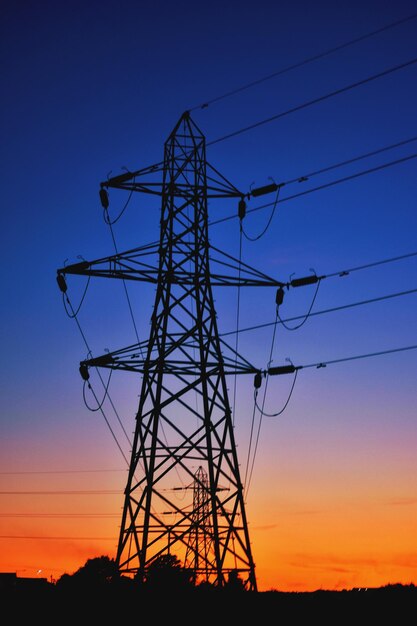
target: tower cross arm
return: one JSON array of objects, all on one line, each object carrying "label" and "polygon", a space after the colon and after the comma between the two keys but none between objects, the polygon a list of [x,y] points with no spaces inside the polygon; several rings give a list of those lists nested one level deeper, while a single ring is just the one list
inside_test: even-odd
[{"label": "tower cross arm", "polygon": [[[90,261],[84,260],[63,267],[57,270],[61,282],[66,275],[82,275],[94,277],[114,278],[152,283],[157,284],[159,279],[173,284],[184,285],[195,285],[195,273],[188,270],[183,263],[179,263],[175,271],[166,272],[158,267],[157,258],[160,244],[154,243],[123,252],[94,260]],[[283,282],[223,252],[216,248],[212,248],[213,252],[210,256],[211,267],[216,269],[210,273],[210,282],[212,286],[229,287],[239,286],[244,287],[288,287],[288,283]],[[204,276],[199,278],[205,280]]]},{"label": "tower cross arm", "polygon": [[[143,374],[160,373],[182,377],[191,377],[195,384],[202,365],[195,356],[195,347],[196,341],[191,332],[187,342],[183,343],[183,337],[173,335],[165,347],[164,353],[160,354],[156,346],[152,347],[148,340],[84,360],[80,364],[80,373],[84,378],[89,368],[102,368],[135,372]],[[260,370],[222,340],[223,356],[223,361],[221,365],[215,354],[209,355],[204,362],[204,376],[218,376],[221,372],[226,375],[245,374],[256,374]],[[181,343],[181,351],[177,349]]]},{"label": "tower cross arm", "polygon": [[108,207],[109,201],[107,191],[108,188],[121,189],[129,191],[135,191],[153,194],[160,195],[161,191],[161,179],[160,174],[164,168],[164,163],[162,162],[134,171],[127,170],[123,173],[109,178],[107,180],[100,183],[100,196],[101,202],[104,208]]},{"label": "tower cross arm", "polygon": [[187,181],[179,177],[167,183],[163,180],[164,163],[161,162],[135,171],[127,170],[123,173],[109,178],[100,183],[100,198],[103,208],[107,209],[109,205],[108,189],[119,189],[132,192],[139,192],[162,196],[168,193],[176,197],[194,197],[197,190],[207,198],[241,198],[245,195],[238,189],[217,170],[207,163],[207,175],[200,185],[195,185],[191,188]]},{"label": "tower cross arm", "polygon": [[156,256],[158,252],[158,244],[151,244],[129,250],[124,252],[90,261],[84,260],[73,264],[67,265],[57,270],[59,284],[67,274],[92,276],[110,278],[117,278],[125,280],[132,280],[153,283],[157,283],[158,279],[158,269],[156,261]]}]

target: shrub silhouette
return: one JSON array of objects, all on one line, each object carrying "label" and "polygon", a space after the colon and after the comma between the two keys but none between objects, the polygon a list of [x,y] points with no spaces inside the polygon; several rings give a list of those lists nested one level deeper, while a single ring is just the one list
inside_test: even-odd
[{"label": "shrub silhouette", "polygon": [[194,586],[193,572],[182,567],[181,563],[175,555],[165,554],[156,558],[148,567],[146,573],[146,587],[150,590],[183,590],[192,589]]},{"label": "shrub silhouette", "polygon": [[87,588],[91,589],[110,585],[114,579],[118,574],[115,561],[107,556],[101,556],[86,560],[85,565],[81,567],[72,575],[64,574],[57,582],[57,587],[65,589],[74,587],[78,589]]}]

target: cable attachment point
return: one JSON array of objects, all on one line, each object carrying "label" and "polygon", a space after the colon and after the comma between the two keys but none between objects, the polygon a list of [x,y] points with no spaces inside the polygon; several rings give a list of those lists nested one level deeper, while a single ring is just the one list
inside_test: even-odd
[{"label": "cable attachment point", "polygon": [[67,289],[67,286],[65,278],[63,274],[58,272],[57,275],[57,282],[60,289],[63,293],[66,293]]},{"label": "cable attachment point", "polygon": [[291,365],[281,366],[274,367],[268,368],[268,375],[280,375],[294,373],[298,368],[292,364]]},{"label": "cable attachment point", "polygon": [[239,202],[238,207],[238,216],[241,221],[245,216],[246,214],[246,203],[243,197],[242,197]]},{"label": "cable attachment point", "polygon": [[273,183],[260,187],[253,189],[251,189],[250,194],[250,195],[254,197],[258,197],[264,195],[274,192],[278,190],[280,186],[274,182]]},{"label": "cable attachment point", "polygon": [[89,379],[89,373],[87,364],[81,361],[79,369],[80,374],[84,381],[88,381]]},{"label": "cable attachment point", "polygon": [[255,389],[259,389],[261,387],[262,381],[262,371],[261,373],[260,371],[256,373],[254,379],[254,385]]},{"label": "cable attachment point", "polygon": [[281,190],[279,189],[285,185],[285,183],[281,183],[277,184],[271,177],[269,177],[272,182],[270,184],[255,188],[250,187],[250,190],[248,194],[248,198],[253,197],[257,197],[269,194]]},{"label": "cable attachment point", "polygon": [[278,307],[283,303],[284,295],[284,290],[282,286],[280,286],[277,290],[275,299],[277,307]]},{"label": "cable attachment point", "polygon": [[293,287],[296,287],[308,285],[317,283],[320,280],[318,276],[314,274],[314,275],[291,280],[289,284]]},{"label": "cable attachment point", "polygon": [[99,193],[101,204],[102,206],[105,210],[108,209],[109,205],[109,201],[108,194],[107,190],[102,187],[101,186]]}]

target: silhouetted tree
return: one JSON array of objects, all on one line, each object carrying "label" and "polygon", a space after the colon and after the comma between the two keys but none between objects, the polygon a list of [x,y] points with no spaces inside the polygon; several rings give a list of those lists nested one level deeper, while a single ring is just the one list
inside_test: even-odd
[{"label": "silhouetted tree", "polygon": [[245,588],[244,583],[241,578],[240,578],[237,570],[231,570],[228,576],[228,580],[226,584],[226,590],[235,592],[236,591],[245,591]]},{"label": "silhouetted tree", "polygon": [[156,558],[149,566],[146,573],[146,585],[149,590],[168,591],[194,589],[193,572],[182,567],[181,563],[175,555],[167,554],[163,554]]},{"label": "silhouetted tree", "polygon": [[80,567],[73,575],[64,574],[57,582],[57,587],[68,589],[73,588],[81,589],[86,588],[91,589],[110,584],[118,575],[115,561],[107,556],[102,556],[86,560],[85,566]]}]

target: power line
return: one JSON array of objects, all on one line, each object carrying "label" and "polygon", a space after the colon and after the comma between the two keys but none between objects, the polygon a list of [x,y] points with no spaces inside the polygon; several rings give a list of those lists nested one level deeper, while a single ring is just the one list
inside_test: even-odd
[{"label": "power line", "polygon": [[209,105],[242,92],[278,76],[323,58],[362,41],[416,18],[417,14],[413,14],[407,17],[389,24],[385,26],[353,39],[315,55],[276,71],[266,76],[248,83],[209,100],[199,105],[192,107],[190,111],[207,108]]},{"label": "power line", "polygon": [[326,367],[327,365],[345,362],[367,358],[372,357],[385,355],[407,351],[409,351],[417,349],[417,345],[413,345],[409,346],[390,349],[385,350],[371,353],[366,353],[364,354],[347,357],[325,361],[323,361],[301,366],[294,366],[298,369],[304,369],[313,367],[317,368]]},{"label": "power line", "polygon": [[[130,298],[125,279],[123,277],[122,281],[124,289],[129,311],[132,322],[134,329],[135,335],[141,352],[142,354],[142,349],[140,343],[139,335],[136,323]],[[105,220],[109,227],[115,251],[117,256],[119,254],[113,229],[112,224],[115,222],[111,222],[109,219],[105,219]],[[128,203],[133,192],[133,188],[132,188],[128,199],[122,212],[124,211]],[[105,214],[107,218],[108,216],[107,209],[105,209]],[[120,218],[121,214],[120,213],[119,218]]]},{"label": "power line", "polygon": [[125,469],[92,469],[88,470],[44,470],[36,471],[38,470],[20,471],[1,471],[0,475],[16,475],[49,474],[65,474],[82,473],[117,472],[125,472]]},{"label": "power line", "polygon": [[46,518],[57,519],[66,518],[70,519],[75,518],[79,518],[86,519],[84,518],[100,519],[115,518],[119,518],[119,515],[106,513],[0,513],[0,518]]},{"label": "power line", "polygon": [[[364,153],[337,163],[333,164],[294,178],[282,182],[278,184],[274,183],[266,186],[249,191],[246,197],[250,198],[251,196],[256,197],[276,191],[278,192],[274,201],[266,206],[273,206],[272,212],[267,225],[259,236],[255,238],[245,236],[252,241],[259,239],[266,231],[270,224],[278,202],[278,195],[283,186],[287,186],[291,184],[304,182],[314,177],[359,161],[408,144],[417,141],[417,135],[410,138]],[[243,217],[246,215],[246,204],[242,198],[244,206],[243,214],[241,213],[240,204],[238,213],[241,220],[241,230]]]},{"label": "power line", "polygon": [[[347,176],[337,180],[328,182],[314,188],[285,197],[280,202],[300,197],[304,195],[330,187],[343,182],[347,182],[356,178],[396,165],[409,161],[417,157],[417,153],[413,153],[413,154],[367,169]],[[247,212],[251,212],[251,208]],[[269,206],[273,203],[269,203]]]},{"label": "power line", "polygon": [[332,273],[325,276],[326,278],[338,276],[343,276],[351,273],[357,271],[359,271],[384,264],[394,262],[417,256],[417,252],[411,252],[398,256],[384,259],[359,266],[357,266],[344,270],[337,272]]},{"label": "power line", "polygon": [[[281,198],[280,203],[298,198],[302,196],[334,186],[341,183],[346,182],[395,165],[409,161],[417,157],[417,153],[414,153],[405,157],[370,168],[356,173],[321,185],[295,194]],[[215,225],[232,219],[236,219],[239,215],[235,214],[210,222],[209,225]],[[274,202],[270,202],[260,206],[249,209],[247,209],[246,214],[258,211],[268,207],[273,206]]]},{"label": "power line", "polygon": [[[355,302],[309,313],[309,317],[330,313],[363,305],[374,303],[385,300],[410,294],[417,293],[417,288],[409,290],[390,294],[366,300]],[[264,328],[275,325],[275,321],[239,329],[239,333],[241,333]],[[295,321],[305,318],[305,314],[282,319],[277,322],[279,323]],[[229,331],[220,335],[221,337],[234,334],[237,332],[235,331]]]},{"label": "power line", "polygon": [[368,353],[324,361],[320,361],[304,365],[295,365],[291,364],[291,366],[286,365],[284,366],[269,367],[265,370],[258,370],[258,374],[264,373],[266,375],[270,376],[294,373],[302,369],[312,368],[313,367],[317,369],[323,368],[328,365],[373,357],[380,356],[413,350],[417,349],[417,345],[411,345],[409,346],[401,347],[389,349]]},{"label": "power line", "polygon": [[[262,408],[259,408],[256,402],[254,404],[254,409],[252,417],[251,435],[249,442],[247,459],[244,482],[246,486],[246,497],[248,492],[254,465],[259,439],[260,432],[262,421],[264,405],[266,400],[266,396],[269,378],[268,374],[266,377],[266,382],[263,397]],[[255,413],[256,413],[255,408],[260,412],[260,418],[258,428],[253,455],[251,467],[249,467],[249,461],[252,444],[252,436],[254,427]],[[278,319],[278,309],[277,309],[275,322],[272,337],[268,365],[272,362],[272,358],[275,342]],[[248,474],[249,470],[249,479],[247,478]]]},{"label": "power line", "polygon": [[95,537],[57,536],[44,536],[14,535],[0,535],[0,539],[14,539],[43,540],[78,540],[101,541],[115,541],[118,539],[114,537]]},{"label": "power line", "polygon": [[12,490],[10,491],[0,491],[0,495],[105,495],[116,494],[120,495],[120,490],[60,490],[44,491],[28,490],[22,491]]},{"label": "power line", "polygon": [[[94,396],[100,411],[110,431],[115,442],[128,466],[129,464],[128,460],[119,442],[113,429],[110,424],[108,419],[90,384],[89,387]],[[118,413],[108,392],[108,388],[105,384],[99,369],[96,368],[100,380],[105,390],[105,397],[107,397],[113,409],[118,421],[129,444],[131,444],[130,440],[125,429]],[[82,329],[78,317],[75,313],[67,293],[64,290],[63,295],[63,302],[66,300],[73,314],[72,316],[75,320],[75,321],[89,353],[91,354],[91,350],[87,341],[85,334]]]},{"label": "power line", "polygon": [[417,63],[417,57],[408,61],[390,68],[361,80],[355,82],[319,97],[296,106],[292,108],[249,125],[231,133],[225,135],[209,142],[205,145],[210,146],[216,144],[276,120],[280,118],[326,100],[332,97],[336,96],[373,81],[386,76],[401,69],[403,69]]},{"label": "power line", "polygon": [[[269,367],[263,372],[266,377],[266,386],[270,375],[274,375],[291,373],[295,374],[294,378],[288,398],[282,410],[272,414],[265,413],[263,409],[257,403],[257,394],[258,390],[255,384],[254,405],[260,413],[260,422],[259,420],[257,439],[247,488],[248,490],[250,484],[256,455],[262,420],[262,416],[272,417],[276,417],[280,415],[287,406],[292,395],[299,370],[314,367],[317,369],[326,367],[328,365],[356,360],[385,355],[406,351],[417,349],[417,345],[389,349],[381,351],[324,361],[298,366]],[[264,398],[265,403],[266,389],[265,387]],[[246,474],[245,479],[246,482]]]},{"label": "power line", "polygon": [[316,176],[344,166],[349,165],[369,157],[403,146],[412,142],[417,141],[417,136],[415,136],[396,143],[384,146],[380,148],[337,163],[311,172],[296,178],[291,179],[280,184],[281,186],[295,183],[299,183]]}]

